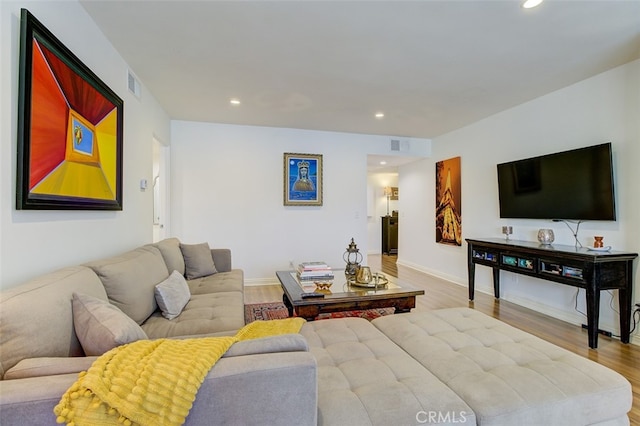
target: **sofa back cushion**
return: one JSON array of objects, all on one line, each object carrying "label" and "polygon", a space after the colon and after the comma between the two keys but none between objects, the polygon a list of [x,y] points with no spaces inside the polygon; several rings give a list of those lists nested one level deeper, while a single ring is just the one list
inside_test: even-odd
[{"label": "sofa back cushion", "polygon": [[107,296],[100,280],[92,270],[83,266],[74,266],[43,275],[0,293],[0,367],[0,376],[23,359],[38,357],[58,357],[83,356],[83,351],[74,330],[72,307],[72,296],[74,292],[80,292],[107,301]]},{"label": "sofa back cushion", "polygon": [[86,264],[97,274],[103,284],[110,302],[139,324],[143,323],[157,308],[154,291],[156,285],[166,279],[169,274],[167,267],[158,248],[150,246],[146,246],[109,258],[90,262]]},{"label": "sofa back cushion", "polygon": [[211,275],[217,273],[217,271],[213,259],[213,255],[207,242],[199,244],[180,244],[180,248],[184,258],[185,264],[185,272],[186,278],[190,280],[193,279]]},{"label": "sofa back cushion", "polygon": [[178,271],[181,275],[185,275],[185,263],[182,252],[180,248],[180,241],[176,238],[168,238],[150,245],[159,249],[161,253],[169,272]]}]

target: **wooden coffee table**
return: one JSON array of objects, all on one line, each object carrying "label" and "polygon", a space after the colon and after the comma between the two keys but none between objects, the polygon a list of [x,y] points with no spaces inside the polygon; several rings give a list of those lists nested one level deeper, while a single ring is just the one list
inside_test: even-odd
[{"label": "wooden coffee table", "polygon": [[424,294],[424,290],[417,290],[398,284],[388,277],[389,282],[385,287],[372,288],[360,287],[353,285],[347,284],[346,279],[342,277],[336,277],[330,290],[323,292],[323,297],[303,298],[301,294],[305,292],[297,280],[295,271],[277,271],[276,274],[284,291],[283,301],[291,317],[295,311],[296,316],[302,317],[310,321],[314,320],[319,314],[344,311],[380,308],[395,308],[395,313],[408,312],[415,307],[415,297]]}]

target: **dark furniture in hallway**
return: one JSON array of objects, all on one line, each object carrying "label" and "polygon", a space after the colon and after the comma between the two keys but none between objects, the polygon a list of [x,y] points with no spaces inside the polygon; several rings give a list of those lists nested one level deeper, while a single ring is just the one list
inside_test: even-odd
[{"label": "dark furniture in hallway", "polygon": [[382,254],[398,254],[398,216],[388,216],[382,216]]}]

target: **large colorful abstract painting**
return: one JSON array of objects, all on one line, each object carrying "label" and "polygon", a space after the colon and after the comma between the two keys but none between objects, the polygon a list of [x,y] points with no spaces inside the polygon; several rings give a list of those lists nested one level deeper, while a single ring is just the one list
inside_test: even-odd
[{"label": "large colorful abstract painting", "polygon": [[436,242],[438,243],[462,246],[461,181],[461,157],[457,157],[442,161],[436,163],[436,236]]},{"label": "large colorful abstract painting", "polygon": [[32,15],[23,8],[21,18],[18,122],[17,209],[55,209],[122,210],[122,167],[123,101]]}]

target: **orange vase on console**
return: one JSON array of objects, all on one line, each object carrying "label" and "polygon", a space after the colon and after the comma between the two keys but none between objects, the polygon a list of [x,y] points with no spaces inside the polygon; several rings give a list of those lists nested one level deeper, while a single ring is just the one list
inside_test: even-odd
[{"label": "orange vase on console", "polygon": [[594,239],[595,239],[593,247],[596,248],[601,248],[604,246],[603,241],[603,237],[601,236],[595,236]]}]

